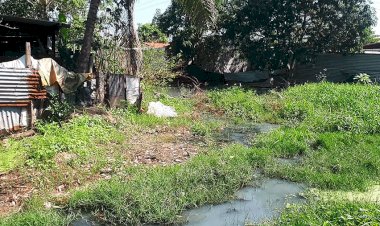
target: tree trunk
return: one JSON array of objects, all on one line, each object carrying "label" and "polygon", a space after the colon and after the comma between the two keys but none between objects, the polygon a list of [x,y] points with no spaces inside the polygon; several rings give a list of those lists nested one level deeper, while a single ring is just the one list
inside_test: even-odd
[{"label": "tree trunk", "polygon": [[89,58],[90,58],[91,51],[91,47],[93,39],[97,14],[101,0],[91,0],[90,4],[90,8],[88,14],[87,20],[86,22],[86,26],[82,48],[79,57],[77,67],[77,72],[80,73],[84,73],[88,71]]},{"label": "tree trunk", "polygon": [[135,8],[135,4],[136,0],[126,0],[124,8],[125,7],[127,11],[128,22],[127,39],[126,41],[127,45],[127,58],[129,68],[127,68],[128,75],[131,76],[136,77],[140,77],[140,73],[142,65],[143,55],[140,42],[135,24],[134,12]]}]

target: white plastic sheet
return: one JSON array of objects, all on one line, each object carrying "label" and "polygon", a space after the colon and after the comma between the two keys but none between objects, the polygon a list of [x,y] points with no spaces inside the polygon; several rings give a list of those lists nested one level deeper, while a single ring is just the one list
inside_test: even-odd
[{"label": "white plastic sheet", "polygon": [[136,103],[140,96],[140,78],[136,77],[126,76],[126,98],[129,104],[136,104]]},{"label": "white plastic sheet", "polygon": [[160,102],[150,102],[148,108],[148,114],[153,115],[157,117],[177,117],[177,114],[174,108],[163,104]]}]

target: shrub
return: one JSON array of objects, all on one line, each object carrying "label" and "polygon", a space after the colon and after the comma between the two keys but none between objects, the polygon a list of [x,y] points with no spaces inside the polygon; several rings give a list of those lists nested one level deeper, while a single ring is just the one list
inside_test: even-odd
[{"label": "shrub", "polygon": [[365,73],[361,73],[359,74],[354,77],[354,81],[358,82],[357,83],[369,85],[370,84],[372,84],[371,76]]},{"label": "shrub", "polygon": [[164,85],[168,82],[175,78],[178,74],[172,71],[176,65],[176,58],[169,58],[166,54],[165,50],[159,49],[149,49],[144,51],[143,60],[143,65],[141,73],[144,79],[144,83],[152,85]]},{"label": "shrub", "polygon": [[55,95],[50,98],[49,99],[49,103],[50,101],[48,108],[46,108],[45,112],[48,112],[47,116],[45,120],[48,122],[60,122],[65,120],[68,119],[73,110],[73,106],[68,103],[67,101],[63,100],[61,100],[59,96]]}]

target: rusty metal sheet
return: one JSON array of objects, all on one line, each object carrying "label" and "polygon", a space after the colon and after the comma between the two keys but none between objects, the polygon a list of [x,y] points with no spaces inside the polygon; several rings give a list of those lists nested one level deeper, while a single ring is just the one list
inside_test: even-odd
[{"label": "rusty metal sheet", "polygon": [[24,101],[29,101],[35,99],[45,99],[47,96],[46,90],[41,86],[40,77],[35,70],[27,69],[18,69],[0,68],[0,103],[8,103]]},{"label": "rusty metal sheet", "polygon": [[33,117],[32,102],[35,101],[47,98],[47,93],[45,88],[41,86],[40,76],[38,74],[35,70],[27,69],[18,69],[0,68],[0,134],[5,134],[15,132],[21,129],[26,128],[31,126],[31,120]]},{"label": "rusty metal sheet", "polygon": [[28,108],[26,107],[0,107],[0,134],[8,133],[10,132],[14,132],[23,128],[29,127],[28,122]]}]

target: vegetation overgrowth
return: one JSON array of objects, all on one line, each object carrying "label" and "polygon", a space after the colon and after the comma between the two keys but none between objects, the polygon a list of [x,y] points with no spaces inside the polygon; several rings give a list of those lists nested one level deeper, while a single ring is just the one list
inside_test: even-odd
[{"label": "vegetation overgrowth", "polygon": [[[64,204],[69,207],[69,212],[79,210],[100,212],[107,221],[124,224],[153,223],[174,223],[182,220],[177,216],[184,210],[208,203],[216,203],[230,199],[236,190],[252,182],[252,172],[256,169],[261,169],[264,175],[299,182],[317,189],[343,191],[365,191],[378,182],[380,173],[379,130],[378,116],[380,112],[379,101],[379,87],[375,85],[345,84],[334,84],[324,82],[316,84],[309,84],[292,87],[286,90],[259,95],[249,90],[238,87],[208,91],[206,95],[200,94],[190,97],[171,97],[166,89],[146,87],[146,101],[143,105],[143,109],[147,109],[147,102],[152,101],[160,101],[177,109],[179,118],[166,119],[140,114],[132,109],[114,111],[112,115],[118,119],[117,127],[98,117],[81,116],[65,124],[61,128],[55,124],[45,124],[38,127],[41,134],[22,141],[33,145],[21,152],[27,161],[33,166],[40,164],[50,167],[49,161],[59,152],[67,151],[82,155],[99,143],[121,142],[123,135],[119,131],[132,130],[141,131],[162,126],[173,128],[184,127],[189,128],[193,134],[213,138],[213,134],[220,132],[228,124],[244,124],[248,122],[276,122],[282,125],[279,129],[255,137],[252,147],[233,145],[222,148],[216,142],[207,144],[216,146],[207,148],[201,153],[184,164],[155,167],[129,166],[123,167],[113,179],[94,184],[73,193]],[[375,203],[357,203],[346,200],[334,201],[329,200],[321,201],[310,199],[309,203],[289,207],[275,224],[300,225],[318,224],[340,225],[371,224],[375,225],[379,223],[379,206]],[[7,219],[0,220],[0,225],[11,225],[12,219],[16,222],[41,221],[51,214],[56,214],[52,219],[60,220],[56,225],[63,225],[66,219],[57,213],[41,210],[32,212],[26,210]],[[0,153],[17,153],[15,144],[22,147],[21,141],[11,141]],[[41,146],[49,154],[41,156],[37,150],[32,148]],[[219,120],[210,120],[201,114],[212,115]],[[128,149],[127,143],[122,145],[121,150]],[[48,141],[60,144],[52,147]],[[70,139],[71,135],[82,139]]]},{"label": "vegetation overgrowth", "polygon": [[301,225],[299,226],[308,225],[332,225],[336,226],[341,225],[372,225],[374,226],[379,225],[380,219],[380,204],[358,202],[338,201],[317,201],[303,205],[295,205],[286,209],[276,224],[281,225]]}]

